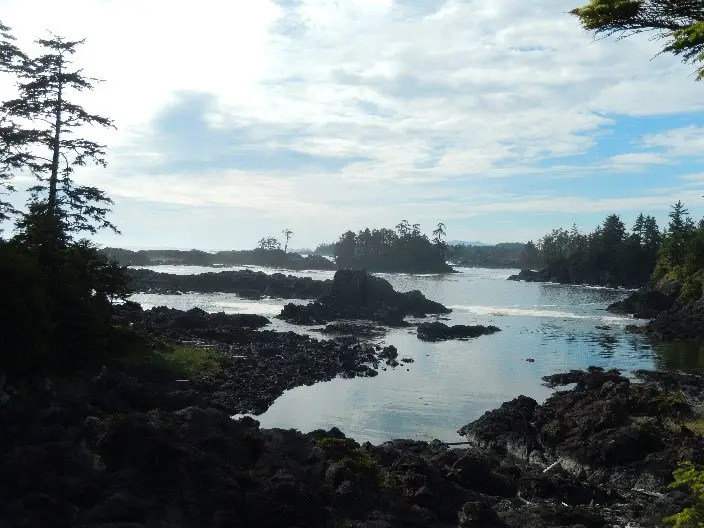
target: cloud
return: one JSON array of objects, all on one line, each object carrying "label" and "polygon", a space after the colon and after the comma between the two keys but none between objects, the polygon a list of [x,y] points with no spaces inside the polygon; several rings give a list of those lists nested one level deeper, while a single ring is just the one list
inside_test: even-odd
[{"label": "cloud", "polygon": [[613,172],[654,171],[680,156],[696,156],[704,145],[702,129],[695,126],[649,134],[642,140],[604,149],[624,115],[644,120],[649,116],[679,115],[702,110],[701,88],[689,77],[690,69],[669,56],[656,57],[659,43],[643,38],[591,41],[559,0],[528,3],[517,0],[258,0],[254,2],[185,1],[178,4],[164,0],[73,0],[70,12],[53,0],[0,0],[4,20],[26,44],[46,29],[87,40],[75,61],[89,73],[107,80],[93,93],[80,96],[87,108],[115,118],[120,130],[94,133],[111,146],[109,170],[87,169],[77,176],[127,201],[191,208],[196,213],[206,207],[229,207],[234,211],[281,219],[298,217],[332,226],[359,226],[401,217],[450,218],[469,224],[481,215],[542,212],[566,215],[637,204],[661,204],[659,196],[647,195],[652,180],[630,187],[603,185],[601,198],[563,186],[544,195],[545,182],[587,179]]},{"label": "cloud", "polygon": [[704,127],[691,126],[667,130],[669,131],[663,133],[648,135],[643,140],[643,144],[648,147],[661,150],[672,157],[701,157],[704,153]]}]

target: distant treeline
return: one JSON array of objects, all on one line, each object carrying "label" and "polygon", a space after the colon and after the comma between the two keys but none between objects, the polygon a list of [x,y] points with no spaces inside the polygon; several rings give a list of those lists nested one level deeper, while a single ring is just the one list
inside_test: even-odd
[{"label": "distant treeline", "polygon": [[501,243],[491,246],[475,246],[459,244],[448,246],[448,258],[454,265],[471,267],[531,269],[541,266],[540,252],[534,243],[530,242],[528,244],[518,243]]},{"label": "distant treeline", "polygon": [[122,266],[185,265],[190,266],[235,266],[248,265],[268,267],[276,267],[288,269],[335,269],[334,263],[321,256],[310,256],[305,258],[298,253],[286,252],[280,249],[265,249],[222,251],[212,253],[198,250],[146,250],[134,251],[117,248],[105,248],[101,251],[110,258],[115,260]]}]

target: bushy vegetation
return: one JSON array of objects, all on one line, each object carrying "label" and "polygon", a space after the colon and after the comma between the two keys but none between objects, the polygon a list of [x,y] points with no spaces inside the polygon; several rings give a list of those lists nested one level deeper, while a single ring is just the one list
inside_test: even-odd
[{"label": "bushy vegetation", "polygon": [[367,228],[356,233],[349,231],[344,233],[335,245],[334,254],[338,268],[364,269],[370,272],[442,273],[453,271],[446,263],[447,247],[442,239],[445,235],[445,226],[441,222],[434,231],[432,240],[422,233],[419,224],[410,224],[405,219],[396,226],[395,230],[384,228],[371,230]]},{"label": "bushy vegetation", "polygon": [[672,488],[684,488],[688,490],[692,498],[695,502],[693,506],[684,509],[680,512],[672,516],[665,519],[666,523],[672,525],[676,528],[695,527],[704,527],[704,468],[690,462],[683,462],[679,466],[673,473],[675,480],[670,486]]}]

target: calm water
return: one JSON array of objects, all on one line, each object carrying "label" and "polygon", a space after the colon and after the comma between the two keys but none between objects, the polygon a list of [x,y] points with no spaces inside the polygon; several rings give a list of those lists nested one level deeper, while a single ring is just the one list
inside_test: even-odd
[{"label": "calm water", "polygon": [[[593,365],[630,370],[641,368],[668,368],[703,372],[704,368],[704,349],[694,345],[660,345],[623,331],[624,326],[638,321],[604,312],[607,305],[626,296],[627,292],[607,289],[547,284],[518,283],[505,280],[514,270],[461,269],[459,273],[451,275],[382,275],[399,291],[417,290],[453,309],[453,313],[443,318],[447,324],[495,324],[502,332],[468,341],[425,343],[418,340],[413,329],[391,330],[379,343],[396,345],[401,358],[413,358],[415,363],[380,372],[379,377],[350,380],[340,379],[291,390],[278,399],[266,413],[258,417],[264,427],[296,428],[305,431],[336,426],[359,441],[381,442],[393,438],[440,439],[446,441],[461,440],[455,430],[502,403],[523,393],[541,401],[553,391],[541,386],[541,376],[569,369]],[[295,327],[274,319],[285,303],[280,300],[247,301],[231,294],[186,294],[178,296],[139,294],[132,298],[146,308],[162,305],[183,309],[198,307],[210,312],[257,313],[273,318],[271,328],[321,335],[310,328]],[[171,273],[202,273],[213,268],[159,266],[156,270]],[[285,272],[320,279],[332,278],[333,272]]]}]

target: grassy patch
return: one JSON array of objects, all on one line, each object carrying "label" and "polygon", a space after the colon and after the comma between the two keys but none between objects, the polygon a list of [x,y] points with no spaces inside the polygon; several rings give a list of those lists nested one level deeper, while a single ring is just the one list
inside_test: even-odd
[{"label": "grassy patch", "polygon": [[193,378],[216,370],[218,365],[218,355],[215,350],[203,348],[184,346],[178,346],[153,349],[132,354],[123,358],[124,362],[134,365],[149,365],[171,373],[176,377]]},{"label": "grassy patch", "polygon": [[704,418],[701,418],[693,420],[687,421],[682,424],[697,435],[704,437]]}]

